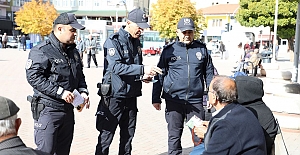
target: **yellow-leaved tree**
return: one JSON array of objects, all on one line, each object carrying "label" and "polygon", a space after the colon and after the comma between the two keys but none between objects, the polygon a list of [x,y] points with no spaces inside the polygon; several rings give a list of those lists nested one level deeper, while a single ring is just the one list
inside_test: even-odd
[{"label": "yellow-leaved tree", "polygon": [[51,33],[52,29],[53,21],[57,18],[58,14],[56,10],[53,5],[49,2],[49,0],[46,2],[41,1],[43,0],[33,0],[30,2],[26,2],[20,9],[20,10],[15,13],[15,21],[18,27],[16,27],[17,30],[21,30],[23,33],[27,34],[31,33],[36,34],[40,34],[41,36],[45,36]]},{"label": "yellow-leaved tree", "polygon": [[195,23],[196,30],[195,37],[195,38],[199,38],[200,36],[200,30],[204,29],[206,27],[205,20],[200,10],[196,11],[195,4],[196,3],[191,3],[190,0],[157,0],[157,3],[156,3],[152,5],[152,10],[150,13],[151,20],[150,22],[152,29],[160,32],[160,37],[172,39],[176,37],[176,33],[177,25],[178,21],[183,17],[190,17]]}]

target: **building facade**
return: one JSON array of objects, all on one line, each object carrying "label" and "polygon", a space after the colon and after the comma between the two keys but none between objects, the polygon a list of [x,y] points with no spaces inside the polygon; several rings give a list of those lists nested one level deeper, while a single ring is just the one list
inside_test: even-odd
[{"label": "building facade", "polygon": [[0,0],[0,35],[4,34],[2,33],[7,33],[7,35],[12,35],[13,25],[13,14],[11,8],[11,4],[10,0]]}]

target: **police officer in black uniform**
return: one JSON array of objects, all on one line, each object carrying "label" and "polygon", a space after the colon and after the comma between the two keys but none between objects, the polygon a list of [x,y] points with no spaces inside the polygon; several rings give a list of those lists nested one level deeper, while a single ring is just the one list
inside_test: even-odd
[{"label": "police officer in black uniform", "polygon": [[[214,75],[214,67],[210,55],[208,54],[206,46],[201,42],[194,39],[194,32],[195,28],[193,20],[185,17],[179,20],[177,27],[177,37],[176,41],[169,44],[164,47],[157,66],[163,70],[163,74],[154,77],[159,81],[153,84],[152,102],[156,110],[161,110],[161,93],[166,103],[165,118],[168,124],[168,155],[177,155],[182,154],[181,138],[184,126],[184,120],[188,120],[195,115],[203,120],[204,118],[203,100],[204,86],[204,78],[208,87]],[[199,145],[199,139],[193,134],[195,145]]]},{"label": "police officer in black uniform", "polygon": [[34,124],[35,142],[37,146],[37,149],[51,154],[64,155],[68,155],[70,151],[70,147],[72,142],[75,122],[72,102],[73,102],[76,92],[76,91],[80,93],[79,97],[82,96],[86,105],[86,108],[89,108],[89,100],[87,86],[85,81],[85,77],[82,70],[82,66],[79,54],[76,49],[76,45],[74,42],[77,28],[81,30],[85,28],[77,22],[77,20],[74,14],[66,13],[61,13],[53,23],[53,30],[49,36],[49,38],[31,49],[28,60],[27,59],[26,70],[27,80],[33,88],[35,100],[32,103],[33,114],[35,119]]},{"label": "police officer in black uniform", "polygon": [[99,90],[101,97],[97,112],[97,118],[96,125],[97,129],[100,133],[98,139],[98,143],[96,147],[96,155],[109,155],[109,147],[113,139],[118,124],[120,128],[120,134],[119,155],[130,155],[132,148],[131,143],[134,136],[136,126],[137,106],[137,97],[142,95],[141,91],[142,85],[141,81],[150,82],[147,80],[151,80],[151,76],[161,73],[161,69],[151,66],[144,66],[142,63],[142,56],[141,45],[139,38],[144,28],[150,27],[148,26],[145,13],[139,9],[134,9],[129,13],[127,23],[126,21],[126,26],[122,27],[117,33],[111,35],[104,43],[104,67],[102,83]]}]

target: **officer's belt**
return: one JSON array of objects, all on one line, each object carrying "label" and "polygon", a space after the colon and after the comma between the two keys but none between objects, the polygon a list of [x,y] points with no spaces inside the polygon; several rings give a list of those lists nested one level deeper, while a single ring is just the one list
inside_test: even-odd
[{"label": "officer's belt", "polygon": [[58,110],[67,111],[71,110],[75,107],[67,107],[63,104],[57,104],[48,102],[44,100],[42,101],[41,102],[41,103],[48,107],[50,107]]}]

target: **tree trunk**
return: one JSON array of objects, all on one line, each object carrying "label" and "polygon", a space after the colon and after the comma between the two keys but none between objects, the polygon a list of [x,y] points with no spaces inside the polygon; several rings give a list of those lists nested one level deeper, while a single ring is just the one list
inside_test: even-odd
[{"label": "tree trunk", "polygon": [[288,39],[288,51],[290,55],[290,62],[293,62],[294,60],[294,35],[293,37]]}]

